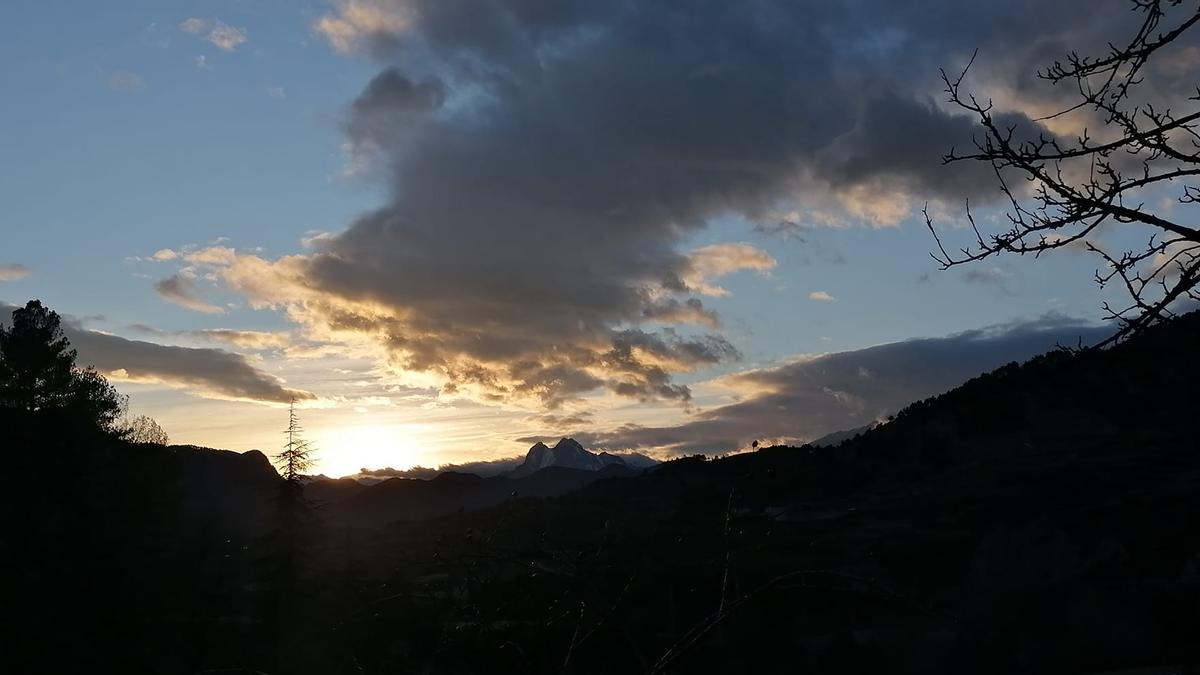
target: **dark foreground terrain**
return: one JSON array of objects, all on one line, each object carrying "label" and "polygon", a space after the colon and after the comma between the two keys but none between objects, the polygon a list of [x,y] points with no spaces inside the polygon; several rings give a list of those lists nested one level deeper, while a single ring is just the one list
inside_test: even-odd
[{"label": "dark foreground terrain", "polygon": [[273,528],[276,477],[264,459],[182,447],[131,446],[63,420],[9,413],[3,419],[9,463],[3,491],[3,657],[7,672],[524,673],[795,673],[1010,673],[1192,673],[1200,661],[1200,465],[1195,416],[1200,316],[1191,315],[1105,352],[1053,353],[982,376],[947,394],[911,406],[888,423],[832,448],[776,447],[718,460],[681,459],[637,475],[601,479],[557,498],[511,496],[488,507],[366,527],[316,507],[298,532]]}]

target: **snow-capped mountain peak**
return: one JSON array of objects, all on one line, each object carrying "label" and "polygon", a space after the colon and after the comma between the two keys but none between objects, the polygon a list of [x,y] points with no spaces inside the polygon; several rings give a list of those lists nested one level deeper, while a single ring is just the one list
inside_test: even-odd
[{"label": "snow-capped mountain peak", "polygon": [[587,450],[576,440],[569,438],[562,438],[551,448],[540,442],[533,445],[529,450],[523,463],[510,474],[516,477],[524,476],[548,467],[555,466],[582,470],[597,471],[609,465],[627,465],[620,457],[607,453],[594,453]]}]

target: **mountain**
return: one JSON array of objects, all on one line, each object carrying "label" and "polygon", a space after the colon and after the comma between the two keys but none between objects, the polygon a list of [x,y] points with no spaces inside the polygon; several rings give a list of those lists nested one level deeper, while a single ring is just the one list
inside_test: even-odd
[{"label": "mountain", "polygon": [[216,528],[227,536],[258,536],[271,527],[272,503],[281,479],[268,458],[259,449],[243,453],[188,445],[179,445],[158,449],[175,460],[180,501],[180,515],[186,522],[201,523]]},{"label": "mountain", "polygon": [[852,439],[878,426],[879,422],[873,422],[864,426],[832,432],[807,443],[814,447],[820,447],[835,446],[847,440]]},{"label": "mountain", "polygon": [[524,462],[508,474],[512,478],[520,478],[549,467],[558,467],[588,471],[599,471],[610,466],[632,467],[620,456],[605,452],[595,453],[588,451],[576,440],[569,438],[562,438],[551,448],[540,442],[534,444],[527,453]]},{"label": "mountain", "polygon": [[304,484],[304,495],[310,502],[319,507],[348,499],[388,479],[382,479],[371,481],[360,480],[353,477],[333,478],[321,475],[312,478]]},{"label": "mountain", "polygon": [[[503,473],[482,476],[470,471],[450,469],[442,471],[431,478],[425,478],[423,469],[416,478],[403,471],[399,476],[372,481],[349,477],[338,479],[315,475],[304,486],[306,496],[323,516],[337,523],[361,526],[377,526],[401,520],[424,520],[458,512],[482,509],[519,497],[545,498],[563,495],[603,479],[637,476],[645,468],[657,464],[655,460],[639,454],[617,455],[605,452],[591,453],[574,439],[562,438],[552,448],[540,442],[534,444],[516,468]],[[494,466],[498,461],[481,463]]]},{"label": "mountain", "polygon": [[[400,478],[430,480],[443,473],[466,473],[484,477],[505,475],[513,477],[516,469],[525,465],[515,476],[519,477],[548,466],[564,466],[586,470],[597,470],[606,466],[622,463],[633,469],[644,469],[659,464],[659,461],[648,456],[636,453],[611,454],[606,452],[594,453],[584,450],[580,444],[570,439],[562,439],[556,447],[561,450],[560,459],[556,462],[554,450],[539,442],[532,446],[526,456],[508,457],[497,459],[445,464],[435,468],[416,466],[406,469],[395,469],[390,467],[374,469],[363,469],[357,474],[347,477],[365,484],[374,484],[393,477]],[[313,477],[313,482],[326,482],[334,480],[324,476]]]}]

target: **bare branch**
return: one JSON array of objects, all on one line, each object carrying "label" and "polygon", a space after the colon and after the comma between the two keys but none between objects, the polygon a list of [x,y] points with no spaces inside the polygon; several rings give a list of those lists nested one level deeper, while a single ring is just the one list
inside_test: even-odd
[{"label": "bare branch", "polygon": [[[1079,100],[1057,112],[1033,120],[1032,132],[998,120],[992,102],[965,91],[963,83],[978,53],[955,78],[940,71],[949,101],[977,118],[984,134],[974,139],[975,152],[959,153],[954,148],[943,158],[946,163],[968,160],[990,163],[1007,206],[1008,228],[991,234],[980,231],[968,202],[965,215],[976,241],[952,255],[935,228],[927,207],[922,211],[937,248],[931,255],[943,270],[1005,253],[1039,255],[1079,243],[1104,262],[1106,271],[1094,275],[1100,287],[1119,279],[1131,302],[1118,310],[1105,303],[1104,310],[1120,327],[1112,342],[1173,315],[1172,307],[1181,299],[1200,297],[1200,226],[1167,213],[1149,211],[1145,203],[1150,188],[1200,178],[1200,90],[1180,103],[1194,108],[1179,114],[1151,103],[1131,103],[1149,59],[1200,21],[1200,7],[1177,0],[1131,0],[1141,17],[1135,34],[1123,47],[1110,44],[1108,53],[1098,58],[1073,53],[1038,74],[1053,86],[1071,82]],[[1092,242],[1101,226],[1145,228],[1152,235],[1143,250],[1111,255]],[[1098,143],[1086,127],[1073,139],[1062,138],[1036,124],[1087,108],[1098,113],[1105,127]],[[1184,183],[1178,204],[1200,204],[1200,187]],[[1026,179],[1020,190],[1009,182],[1012,175]]]}]

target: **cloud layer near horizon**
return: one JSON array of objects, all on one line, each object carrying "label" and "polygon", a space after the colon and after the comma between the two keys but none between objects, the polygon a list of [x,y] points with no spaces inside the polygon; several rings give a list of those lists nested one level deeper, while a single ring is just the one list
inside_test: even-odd
[{"label": "cloud layer near horizon", "polygon": [[1050,316],[1031,322],[971,331],[947,337],[915,339],[857,350],[822,355],[771,368],[742,372],[724,379],[722,384],[742,394],[743,400],[696,414],[692,420],[678,426],[648,427],[630,425],[602,433],[575,432],[571,434],[590,447],[614,450],[650,450],[667,455],[726,452],[746,448],[755,439],[783,442],[802,443],[838,431],[856,428],[878,421],[917,400],[945,392],[975,376],[1012,361],[1022,361],[1061,345],[1094,344],[1111,334],[1111,328],[1084,324],[1062,317]]},{"label": "cloud layer near horizon", "polygon": [[[287,388],[279,379],[256,368],[242,355],[220,349],[188,348],[127,339],[115,335],[84,329],[78,322],[63,320],[63,330],[71,344],[78,352],[77,362],[82,366],[92,366],[105,375],[118,380],[159,383],[183,389],[202,397],[270,403],[313,400],[317,397],[309,391]],[[0,324],[7,324],[15,307],[0,302]]]}]

